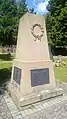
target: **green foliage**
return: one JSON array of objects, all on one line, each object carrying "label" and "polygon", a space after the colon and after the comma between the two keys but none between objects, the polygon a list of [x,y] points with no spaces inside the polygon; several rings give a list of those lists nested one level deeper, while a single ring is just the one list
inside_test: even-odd
[{"label": "green foliage", "polygon": [[17,36],[17,31],[18,27],[19,19],[22,15],[25,15],[23,14],[27,11],[26,7],[25,0],[22,0],[20,3],[19,1],[17,6],[16,0],[0,0],[0,44],[5,45],[9,45],[16,44]]},{"label": "green foliage", "polygon": [[20,0],[22,1],[18,2],[18,8],[17,6],[18,12],[18,16],[19,18],[24,15],[27,11],[27,7],[25,6],[27,6],[25,0]]},{"label": "green foliage", "polygon": [[55,46],[64,46],[65,45],[66,47],[67,43],[67,0],[50,0],[48,5],[47,8],[49,12],[46,16],[46,21],[48,34],[49,44]]}]

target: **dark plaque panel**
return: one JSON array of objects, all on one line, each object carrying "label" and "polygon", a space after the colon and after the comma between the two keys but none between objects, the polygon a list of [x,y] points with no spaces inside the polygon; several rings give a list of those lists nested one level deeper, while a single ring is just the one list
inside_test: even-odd
[{"label": "dark plaque panel", "polygon": [[31,70],[31,85],[32,87],[35,86],[47,84],[49,83],[49,68],[45,68],[43,69],[37,69]]},{"label": "dark plaque panel", "polygon": [[21,69],[20,69],[16,67],[14,67],[13,80],[20,85],[21,77]]}]

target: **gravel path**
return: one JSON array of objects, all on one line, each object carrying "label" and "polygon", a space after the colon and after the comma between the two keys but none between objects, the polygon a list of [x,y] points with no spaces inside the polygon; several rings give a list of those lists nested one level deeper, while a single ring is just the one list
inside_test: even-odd
[{"label": "gravel path", "polygon": [[59,87],[62,87],[64,90],[64,95],[62,96],[60,96],[46,100],[40,102],[27,106],[23,107],[22,110],[19,110],[14,103],[11,98],[6,91],[4,94],[0,95],[0,119],[36,119],[34,118],[39,119],[67,119],[67,84],[63,83],[65,84],[57,83],[58,88]]},{"label": "gravel path", "polygon": [[12,117],[9,109],[2,95],[0,95],[0,119],[12,119]]}]

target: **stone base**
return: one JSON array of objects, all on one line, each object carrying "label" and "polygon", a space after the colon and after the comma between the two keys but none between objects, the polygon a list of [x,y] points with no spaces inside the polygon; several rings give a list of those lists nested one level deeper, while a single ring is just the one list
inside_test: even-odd
[{"label": "stone base", "polygon": [[10,94],[13,100],[18,107],[19,108],[21,109],[21,107],[31,104],[41,101],[46,99],[53,98],[54,97],[63,95],[63,90],[60,88],[57,89],[57,88],[53,90],[44,90],[38,93],[33,93],[29,95],[24,96],[20,94],[21,95],[16,94],[15,90],[12,89],[11,92],[9,89],[10,93]]}]

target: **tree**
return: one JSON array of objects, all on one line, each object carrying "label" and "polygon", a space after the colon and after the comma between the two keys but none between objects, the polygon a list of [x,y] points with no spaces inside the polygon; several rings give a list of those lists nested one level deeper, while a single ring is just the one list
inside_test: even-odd
[{"label": "tree", "polygon": [[18,12],[18,16],[19,18],[24,15],[27,11],[27,7],[26,0],[22,0],[18,2],[18,8],[17,6]]},{"label": "tree", "polygon": [[19,18],[25,13],[27,9],[26,8],[24,0],[22,3],[22,1],[18,3],[18,4],[17,6],[16,0],[6,0],[8,1],[4,0],[0,0],[0,44],[3,45],[9,45],[16,44],[17,36],[17,32],[18,28]]},{"label": "tree", "polygon": [[30,13],[34,13],[34,8],[32,8],[28,10]]},{"label": "tree", "polygon": [[62,46],[67,45],[67,0],[50,0],[48,5],[47,8],[49,12],[46,17],[46,21],[48,34],[48,37],[50,45],[57,46]]}]

